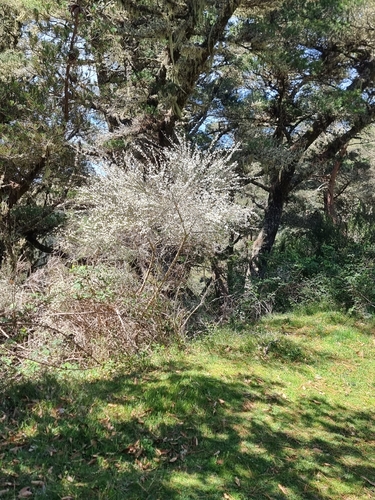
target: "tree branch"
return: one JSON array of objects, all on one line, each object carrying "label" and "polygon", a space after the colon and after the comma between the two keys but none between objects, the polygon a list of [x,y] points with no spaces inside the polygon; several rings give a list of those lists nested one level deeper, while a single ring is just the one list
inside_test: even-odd
[{"label": "tree branch", "polygon": [[69,118],[69,90],[70,72],[72,65],[76,63],[77,57],[74,50],[76,38],[77,37],[79,20],[79,15],[81,12],[81,7],[75,4],[70,6],[70,10],[74,20],[73,31],[71,39],[70,44],[68,55],[68,59],[66,67],[65,79],[64,84],[64,105],[63,103],[64,120],[67,122]]}]

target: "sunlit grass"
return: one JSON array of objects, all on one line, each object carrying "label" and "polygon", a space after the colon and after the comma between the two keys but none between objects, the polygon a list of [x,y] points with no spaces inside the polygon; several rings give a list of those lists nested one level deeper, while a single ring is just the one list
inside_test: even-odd
[{"label": "sunlit grass", "polygon": [[362,500],[374,497],[375,425],[374,421],[375,361],[374,325],[339,313],[318,312],[311,314],[267,317],[255,326],[217,329],[181,349],[161,349],[121,366],[108,365],[97,370],[63,373],[28,373],[9,386],[0,402],[0,498],[15,499],[23,488],[29,487],[33,498],[59,499],[63,498],[116,500],[129,499],[227,499]]}]

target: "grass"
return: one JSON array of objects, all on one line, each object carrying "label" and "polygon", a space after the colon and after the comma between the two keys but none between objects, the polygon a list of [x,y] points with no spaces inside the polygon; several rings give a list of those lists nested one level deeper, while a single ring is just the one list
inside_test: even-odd
[{"label": "grass", "polygon": [[0,402],[0,498],[136,500],[251,499],[327,499],[361,500],[375,498],[375,338],[374,323],[361,323],[338,313],[317,313],[313,315],[270,316],[255,327],[242,328],[241,332],[229,329],[214,331],[203,339],[188,344],[183,351],[175,348],[157,350],[151,355],[133,360],[133,366],[105,366],[100,369],[80,372],[28,371],[8,385]]}]

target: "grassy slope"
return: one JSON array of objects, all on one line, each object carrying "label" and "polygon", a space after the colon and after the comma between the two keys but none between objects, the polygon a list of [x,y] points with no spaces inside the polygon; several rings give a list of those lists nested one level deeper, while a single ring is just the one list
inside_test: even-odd
[{"label": "grassy slope", "polygon": [[7,499],[24,498],[71,499],[177,499],[336,499],[355,500],[375,498],[375,424],[374,420],[375,370],[375,329],[337,314],[322,313],[311,316],[283,316],[268,318],[259,326],[257,335],[250,327],[238,333],[225,329],[189,346],[183,351],[163,350],[134,364],[132,370],[116,367],[87,372],[35,375],[14,384],[0,401],[0,497]]}]

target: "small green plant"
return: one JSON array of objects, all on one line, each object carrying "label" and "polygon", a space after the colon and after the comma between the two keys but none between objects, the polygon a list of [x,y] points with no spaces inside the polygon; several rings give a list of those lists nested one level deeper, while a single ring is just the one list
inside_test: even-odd
[{"label": "small green plant", "polygon": [[305,349],[301,348],[303,347],[284,336],[273,336],[270,338],[261,338],[259,342],[259,349],[261,356],[268,357],[288,363],[291,362],[301,362],[305,363],[308,362],[309,355]]}]

